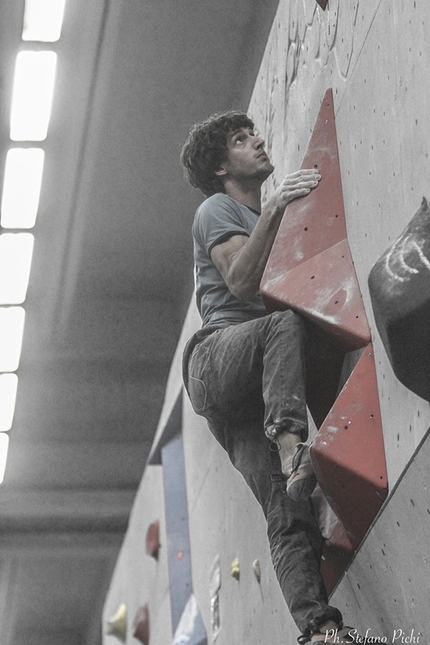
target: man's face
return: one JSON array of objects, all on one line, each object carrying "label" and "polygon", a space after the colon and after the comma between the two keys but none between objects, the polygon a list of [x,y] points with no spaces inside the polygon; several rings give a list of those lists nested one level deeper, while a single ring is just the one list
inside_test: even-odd
[{"label": "man's face", "polygon": [[230,133],[227,137],[227,158],[221,163],[221,167],[224,172],[219,175],[240,181],[257,181],[261,183],[273,172],[273,167],[264,149],[264,140],[255,134],[253,130],[247,127],[242,127]]}]

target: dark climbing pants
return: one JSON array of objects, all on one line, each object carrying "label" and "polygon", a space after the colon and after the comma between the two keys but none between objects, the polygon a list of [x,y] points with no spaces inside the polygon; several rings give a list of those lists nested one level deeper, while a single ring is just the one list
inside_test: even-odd
[{"label": "dark climbing pants", "polygon": [[282,472],[278,453],[270,449],[270,443],[263,430],[272,424],[300,435],[303,441],[307,438],[306,386],[305,368],[308,327],[302,318],[291,311],[277,312],[255,320],[215,330],[204,329],[196,334],[186,348],[184,356],[184,380],[195,412],[205,417],[213,434],[227,452],[233,464],[241,473],[259,502],[267,519],[269,540],[273,564],[283,593],[292,616],[301,632],[308,635],[329,619],[340,622],[341,616],[337,609],[329,606],[324,584],[320,571],[322,540],[311,502],[294,502],[285,494],[285,477]]}]

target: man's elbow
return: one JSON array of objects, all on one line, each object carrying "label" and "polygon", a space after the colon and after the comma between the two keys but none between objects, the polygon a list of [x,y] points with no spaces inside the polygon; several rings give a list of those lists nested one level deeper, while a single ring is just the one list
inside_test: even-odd
[{"label": "man's elbow", "polygon": [[245,282],[233,282],[228,285],[230,293],[238,299],[243,301],[247,301],[252,300],[258,291],[258,287],[256,287]]}]

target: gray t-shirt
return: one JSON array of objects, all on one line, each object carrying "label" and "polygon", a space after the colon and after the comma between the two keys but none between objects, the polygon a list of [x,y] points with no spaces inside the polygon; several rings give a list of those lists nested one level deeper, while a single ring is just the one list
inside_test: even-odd
[{"label": "gray t-shirt", "polygon": [[237,201],[223,193],[217,193],[205,200],[197,210],[192,228],[194,244],[195,278],[197,306],[203,322],[203,326],[210,324],[235,324],[264,316],[267,312],[259,292],[252,299],[245,301],[237,298],[231,294],[222,276],[211,259],[211,252],[214,246],[227,240],[234,235],[243,235],[250,236],[256,224],[259,214]]}]

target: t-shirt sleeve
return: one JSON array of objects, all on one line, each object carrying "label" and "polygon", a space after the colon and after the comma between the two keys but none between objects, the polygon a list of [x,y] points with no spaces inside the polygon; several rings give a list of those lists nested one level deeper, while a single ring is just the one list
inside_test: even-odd
[{"label": "t-shirt sleeve", "polygon": [[233,204],[226,200],[223,194],[217,194],[214,199],[209,199],[204,202],[197,213],[193,228],[193,234],[200,245],[210,254],[213,247],[225,241],[230,237],[234,235],[242,235],[249,236],[249,232],[246,230],[239,212],[235,209]]}]

